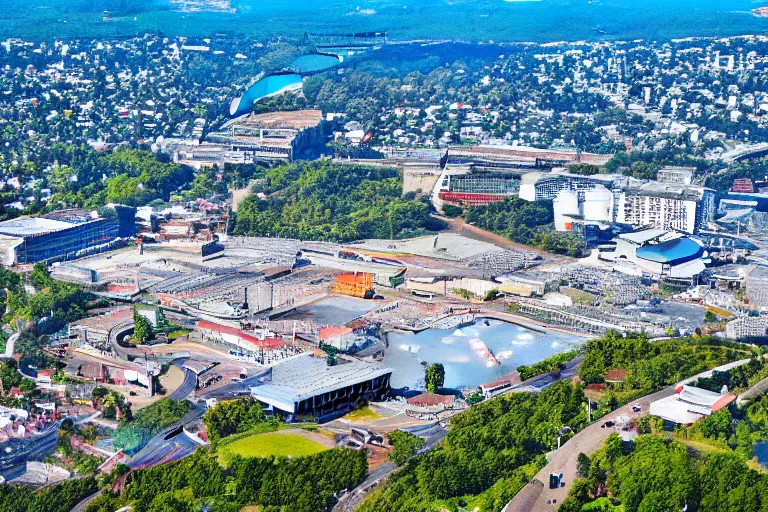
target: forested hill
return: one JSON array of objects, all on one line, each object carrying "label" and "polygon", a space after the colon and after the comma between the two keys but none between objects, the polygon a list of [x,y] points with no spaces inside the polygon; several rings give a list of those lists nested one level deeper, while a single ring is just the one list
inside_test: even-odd
[{"label": "forested hill", "polygon": [[237,235],[262,236],[273,236],[342,242],[370,238],[394,239],[424,235],[445,228],[445,223],[431,216],[432,207],[426,198],[417,198],[412,194],[401,197],[402,179],[396,169],[336,164],[325,162],[301,163],[279,166],[267,171],[264,179],[254,186],[253,191],[268,194],[265,200],[253,194],[239,204],[233,233]]}]

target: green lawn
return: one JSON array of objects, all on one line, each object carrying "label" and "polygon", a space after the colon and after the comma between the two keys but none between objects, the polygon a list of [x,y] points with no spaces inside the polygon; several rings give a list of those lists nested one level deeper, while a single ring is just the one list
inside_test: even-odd
[{"label": "green lawn", "polygon": [[229,467],[231,456],[238,455],[245,457],[289,456],[296,457],[314,455],[327,449],[320,444],[296,434],[273,432],[264,434],[258,434],[240,439],[219,449],[219,460],[222,466]]},{"label": "green lawn", "polygon": [[365,407],[355,410],[349,413],[343,417],[343,419],[354,422],[369,420],[374,420],[379,419],[385,416],[372,410],[369,406],[365,406]]}]

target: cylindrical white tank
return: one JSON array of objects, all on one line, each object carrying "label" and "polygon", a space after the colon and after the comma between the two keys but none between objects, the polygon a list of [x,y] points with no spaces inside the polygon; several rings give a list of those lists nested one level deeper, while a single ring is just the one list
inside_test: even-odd
[{"label": "cylindrical white tank", "polygon": [[585,196],[583,208],[584,219],[590,221],[612,222],[612,201],[613,197],[611,191],[599,184],[595,189],[589,190],[585,192]]},{"label": "cylindrical white tank", "polygon": [[572,228],[573,216],[579,216],[580,213],[578,195],[577,191],[564,190],[559,192],[553,202],[555,225],[557,231],[571,231]]}]

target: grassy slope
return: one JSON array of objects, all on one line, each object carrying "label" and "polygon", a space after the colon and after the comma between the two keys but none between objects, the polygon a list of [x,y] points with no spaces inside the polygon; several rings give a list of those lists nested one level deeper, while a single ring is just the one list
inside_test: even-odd
[{"label": "grassy slope", "polygon": [[240,439],[219,449],[220,464],[225,467],[229,466],[231,456],[238,455],[245,457],[289,456],[296,457],[314,455],[327,449],[318,443],[295,434],[275,432],[264,434],[259,434]]}]

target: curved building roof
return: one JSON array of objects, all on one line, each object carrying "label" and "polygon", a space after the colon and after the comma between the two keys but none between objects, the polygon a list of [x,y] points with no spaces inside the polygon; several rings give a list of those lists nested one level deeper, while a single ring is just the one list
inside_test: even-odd
[{"label": "curved building roof", "polygon": [[235,98],[230,105],[230,116],[236,116],[241,115],[250,111],[253,107],[253,103],[259,100],[291,91],[301,89],[303,82],[302,76],[297,74],[289,73],[282,73],[267,76],[262,78],[250,86],[240,98]]},{"label": "curved building roof", "polygon": [[636,251],[636,256],[639,258],[659,263],[680,263],[698,258],[703,254],[703,247],[691,239],[686,237],[681,237],[676,239],[670,240],[656,244],[649,244],[639,248]]}]

